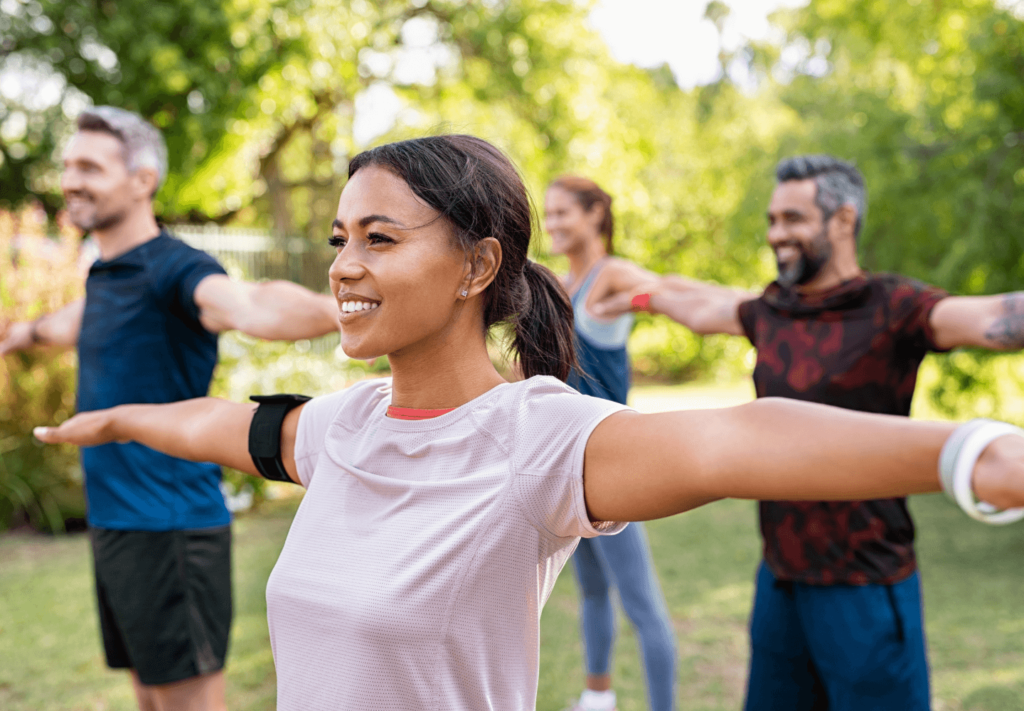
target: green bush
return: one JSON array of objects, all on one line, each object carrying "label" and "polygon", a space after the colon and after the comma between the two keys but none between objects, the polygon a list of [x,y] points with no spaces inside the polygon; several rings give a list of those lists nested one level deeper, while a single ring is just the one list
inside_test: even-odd
[{"label": "green bush", "polygon": [[[31,436],[33,426],[60,422],[74,413],[75,373],[75,354],[68,350],[41,348],[0,359],[0,531],[23,521],[41,530],[62,531],[68,519],[84,517],[82,476],[75,447],[42,445]],[[57,309],[82,296],[82,279],[78,264],[79,235],[68,225],[62,222],[59,240],[45,237],[45,215],[31,207],[15,214],[0,211],[0,337],[11,322],[25,321]]]}]

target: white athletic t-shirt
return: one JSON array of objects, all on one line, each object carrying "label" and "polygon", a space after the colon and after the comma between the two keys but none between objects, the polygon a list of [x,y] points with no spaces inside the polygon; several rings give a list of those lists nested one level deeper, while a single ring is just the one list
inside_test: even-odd
[{"label": "white athletic t-shirt", "polygon": [[267,586],[268,620],[278,679],[279,711],[379,710],[384,711],[533,710],[537,699],[540,612],[579,537],[619,532],[625,524],[592,525],[585,509],[582,481],[584,450],[592,430],[606,417],[627,407],[581,395],[552,377],[535,377],[525,381],[500,385],[450,413],[424,421],[397,420],[384,416],[391,399],[390,379],[363,381],[342,392],[310,400],[300,415],[295,451],[298,474],[307,490]]}]

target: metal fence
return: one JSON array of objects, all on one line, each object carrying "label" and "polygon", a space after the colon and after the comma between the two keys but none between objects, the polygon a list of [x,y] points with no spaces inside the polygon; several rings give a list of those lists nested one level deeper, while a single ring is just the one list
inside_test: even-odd
[{"label": "metal fence", "polygon": [[[315,292],[329,293],[329,286],[327,271],[335,256],[335,251],[325,244],[321,246],[299,238],[277,238],[263,231],[215,226],[171,225],[167,229],[184,242],[213,256],[230,272],[238,270],[243,278],[254,281],[284,279],[300,284]],[[320,354],[330,353],[339,345],[339,335],[333,334],[311,340],[311,351]]]},{"label": "metal fence", "polygon": [[327,271],[335,256],[334,250],[325,244],[320,247],[300,238],[277,238],[263,231],[213,226],[173,225],[168,227],[169,231],[191,246],[209,253],[225,265],[237,267],[246,279],[258,281],[262,280],[283,279],[298,283],[314,291],[326,293],[329,288]]}]

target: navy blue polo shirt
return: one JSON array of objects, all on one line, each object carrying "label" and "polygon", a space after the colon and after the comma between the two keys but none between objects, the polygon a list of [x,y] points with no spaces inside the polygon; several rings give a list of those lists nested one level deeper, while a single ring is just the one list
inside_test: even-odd
[{"label": "navy blue polo shirt", "polygon": [[[78,410],[82,412],[135,403],[166,403],[206,396],[217,358],[217,336],[202,327],[192,293],[200,281],[209,275],[226,273],[214,258],[165,233],[109,261],[97,260],[87,277],[85,309],[78,344]],[[89,524],[97,528],[156,531],[202,528],[228,524],[231,520],[219,487],[221,472],[215,464],[185,462],[135,443],[82,447]]]}]

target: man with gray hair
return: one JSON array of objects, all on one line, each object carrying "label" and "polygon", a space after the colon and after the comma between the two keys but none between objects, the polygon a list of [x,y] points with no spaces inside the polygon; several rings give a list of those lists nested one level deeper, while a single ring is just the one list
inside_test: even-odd
[{"label": "man with gray hair", "polygon": [[[778,278],[760,295],[672,276],[611,296],[594,308],[599,315],[609,316],[627,311],[633,303],[667,316],[700,334],[745,335],[758,351],[753,376],[758,397],[785,397],[868,412],[908,416],[918,367],[926,353],[964,346],[1004,350],[1024,349],[1024,294],[953,298],[939,289],[899,275],[865,273],[858,264],[856,245],[866,212],[864,179],[854,166],[830,156],[810,155],[783,160],[776,169],[777,183],[769,205],[767,241],[777,256]],[[759,503],[763,547],[750,630],[752,647],[746,709],[761,711],[919,711],[931,707],[919,579],[913,545],[914,529],[904,498],[852,502],[764,501]]]},{"label": "man with gray hair", "polygon": [[[37,345],[78,347],[78,411],[89,411],[131,403],[165,403],[206,396],[217,357],[217,333],[231,328],[271,341],[309,339],[338,330],[338,308],[332,296],[313,293],[291,282],[240,283],[230,280],[215,259],[178,241],[157,224],[152,200],[167,172],[167,152],[159,131],[134,113],[102,105],[83,112],[65,151],[61,184],[71,222],[95,237],[101,257],[89,269],[85,298],[29,323],[12,323],[0,341],[0,356]],[[209,711],[225,709],[223,672],[232,612],[230,569],[230,516],[219,488],[220,468],[171,458],[134,443],[82,448],[82,457],[101,631],[109,667],[130,669],[140,710]]]}]

